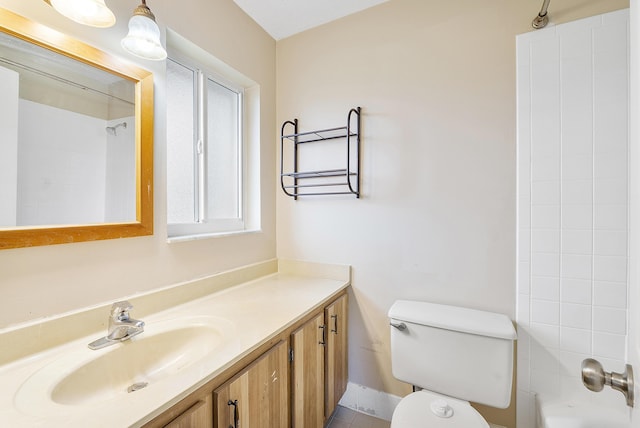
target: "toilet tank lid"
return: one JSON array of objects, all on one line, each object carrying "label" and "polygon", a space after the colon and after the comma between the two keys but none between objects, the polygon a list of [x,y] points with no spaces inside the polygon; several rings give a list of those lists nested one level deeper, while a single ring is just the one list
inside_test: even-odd
[{"label": "toilet tank lid", "polygon": [[390,308],[388,315],[391,319],[477,335],[514,340],[518,337],[513,324],[506,315],[497,313],[447,305],[416,301],[398,300]]}]

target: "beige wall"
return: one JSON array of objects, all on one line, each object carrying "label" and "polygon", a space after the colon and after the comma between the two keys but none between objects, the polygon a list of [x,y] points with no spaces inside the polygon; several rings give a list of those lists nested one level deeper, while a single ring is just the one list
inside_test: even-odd
[{"label": "beige wall", "polygon": [[0,251],[0,298],[3,308],[0,314],[0,328],[9,325],[99,303],[112,301],[136,293],[203,276],[231,268],[275,257],[275,134],[275,41],[247,16],[230,0],[201,0],[192,2],[154,1],[148,3],[162,28],[168,27],[204,48],[218,58],[259,84],[261,91],[261,116],[262,232],[236,236],[170,244],[166,243],[166,171],[164,81],[164,62],[154,62],[135,59],[120,49],[120,40],[127,33],[127,21],[137,3],[123,0],[108,2],[118,19],[116,26],[108,29],[98,29],[81,26],[60,16],[42,1],[0,0],[0,6],[59,30],[153,71],[155,82],[155,236]]},{"label": "beige wall", "polygon": [[[277,44],[230,0],[198,0],[188,4],[172,1],[149,2],[161,26],[169,26],[261,85],[261,117],[262,233],[173,244],[166,244],[164,76],[164,63],[138,62],[156,74],[155,177],[155,236],[148,237],[0,251],[0,294],[3,304],[0,327],[103,302],[275,256],[275,202],[278,210],[278,256],[353,265],[354,294],[351,306],[350,379],[354,382],[402,396],[409,388],[391,378],[386,311],[397,298],[415,298],[482,308],[515,316],[515,35],[528,30],[541,2],[519,0],[457,1],[395,0],[284,40]],[[293,201],[275,191],[276,137],[281,121],[298,116],[302,130],[342,125],[349,107],[363,106],[363,199],[330,197]],[[123,0],[108,2],[120,20],[113,29],[90,29],[65,20],[40,1],[0,0],[0,5],[135,62],[118,47],[134,4]],[[567,0],[550,3],[551,21],[562,22],[628,6],[628,0]],[[491,419],[509,426],[509,414]],[[278,95],[276,119],[276,62]]]},{"label": "beige wall", "polygon": [[[501,312],[515,319],[515,222],[516,162],[515,35],[532,30],[530,24],[543,2],[502,0],[481,3],[474,0],[443,1],[394,0],[277,43],[278,123],[297,117],[302,131],[342,125],[349,107],[363,107],[362,198],[324,197],[295,201],[277,192],[278,257],[353,264],[353,296],[351,300],[350,381],[375,389],[403,396],[410,387],[395,380],[390,371],[387,310],[396,299],[421,299]],[[629,6],[627,1],[597,1],[570,0],[550,3],[551,22],[559,23]],[[514,402],[508,411],[489,415],[490,421],[514,427]]]}]

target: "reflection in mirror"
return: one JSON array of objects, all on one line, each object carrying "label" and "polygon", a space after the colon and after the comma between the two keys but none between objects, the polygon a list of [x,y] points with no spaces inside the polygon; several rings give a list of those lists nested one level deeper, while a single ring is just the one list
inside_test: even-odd
[{"label": "reflection in mirror", "polygon": [[152,234],[152,177],[153,85],[150,73],[73,39],[0,8],[0,146],[0,249]]},{"label": "reflection in mirror", "polygon": [[[0,100],[0,110],[7,116],[1,129],[3,152],[11,152],[16,155],[2,159],[4,173],[0,185],[6,188],[0,209],[0,227],[105,223],[135,221],[135,84],[111,73],[83,64],[57,53],[29,43],[9,35],[0,33],[0,92],[5,94]],[[13,198],[9,196],[11,191],[16,194]]]}]

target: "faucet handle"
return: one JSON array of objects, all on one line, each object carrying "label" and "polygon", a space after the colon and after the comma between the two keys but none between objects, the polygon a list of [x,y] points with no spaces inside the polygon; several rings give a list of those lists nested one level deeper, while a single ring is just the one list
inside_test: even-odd
[{"label": "faucet handle", "polygon": [[111,314],[113,318],[117,318],[121,317],[125,314],[128,318],[128,313],[133,307],[133,306],[130,302],[126,301],[120,301],[112,304],[111,310]]}]

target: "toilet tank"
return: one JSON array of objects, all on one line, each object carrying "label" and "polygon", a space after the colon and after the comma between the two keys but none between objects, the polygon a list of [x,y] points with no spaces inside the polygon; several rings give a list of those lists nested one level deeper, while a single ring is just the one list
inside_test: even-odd
[{"label": "toilet tank", "polygon": [[393,375],[398,379],[416,386],[452,397],[500,408],[507,408],[510,403],[513,371],[515,331],[512,321],[506,315],[459,307],[425,302],[399,300],[394,303],[388,313],[391,325],[391,354]]}]

